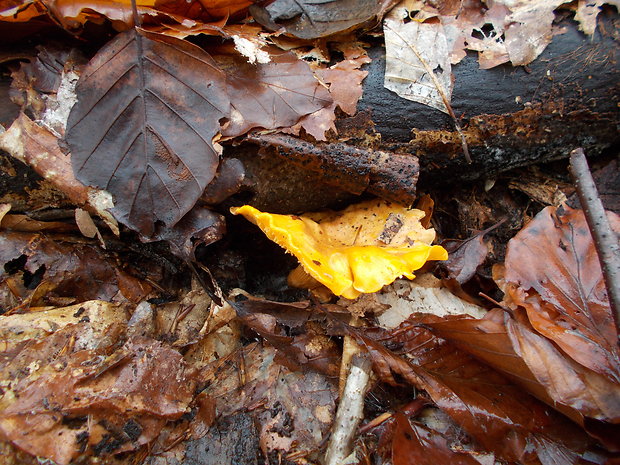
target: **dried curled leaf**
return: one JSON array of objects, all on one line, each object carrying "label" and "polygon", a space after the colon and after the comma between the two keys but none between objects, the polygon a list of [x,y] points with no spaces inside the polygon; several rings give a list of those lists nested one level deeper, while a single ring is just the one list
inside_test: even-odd
[{"label": "dried curled leaf", "polygon": [[381,201],[368,201],[349,207],[341,212],[314,213],[300,216],[263,213],[248,205],[231,209],[233,214],[241,214],[260,227],[269,238],[297,257],[307,272],[337,295],[352,299],[363,293],[376,292],[399,277],[415,278],[413,272],[421,267],[428,260],[447,260],[447,252],[440,246],[430,246],[435,234],[432,229],[425,230],[418,221],[424,216],[423,212]]},{"label": "dried curled leaf", "polygon": [[386,45],[386,66],[384,86],[403,98],[427,105],[447,113],[452,91],[450,56],[446,37],[442,23],[422,23],[415,21],[407,21],[409,13],[403,5],[393,9],[384,21],[384,30]]}]

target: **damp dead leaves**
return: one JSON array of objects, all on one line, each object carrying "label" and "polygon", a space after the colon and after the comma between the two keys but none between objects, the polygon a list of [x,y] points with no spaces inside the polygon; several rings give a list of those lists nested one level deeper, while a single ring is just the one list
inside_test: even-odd
[{"label": "damp dead leaves", "polygon": [[[217,362],[206,372],[206,379],[210,383],[203,393],[216,401],[217,409],[224,419],[247,410],[254,419],[250,431],[246,431],[244,435],[252,435],[260,437],[259,446],[265,457],[287,457],[304,461],[304,456],[311,460],[316,460],[316,454],[327,435],[334,417],[337,392],[337,383],[316,372],[295,372],[277,362],[277,355],[275,348],[255,343],[245,347],[233,357],[226,360]],[[213,381],[221,379],[219,383]]]},{"label": "damp dead leaves", "polygon": [[[60,308],[44,307],[4,316],[0,319],[0,336],[5,342],[0,350],[0,438],[29,454],[65,465],[80,457],[88,461],[90,457],[107,460],[122,452],[138,453],[127,457],[152,455],[153,460],[203,459],[211,454],[236,459],[236,441],[226,448],[222,439],[239,420],[239,415],[249,415],[242,436],[254,438],[256,443],[247,453],[266,457],[315,458],[329,430],[335,412],[337,385],[334,381],[339,367],[339,351],[304,303],[287,304],[237,297],[236,310],[229,306],[216,307],[203,290],[191,290],[182,300],[158,305],[143,301],[139,304],[118,304],[97,300]],[[267,343],[241,346],[239,321],[264,337]],[[297,334],[288,338],[285,332]]]},{"label": "damp dead leaves", "polygon": [[[524,308],[530,323],[536,331],[558,345],[562,351],[578,363],[616,383],[620,382],[620,350],[618,346],[618,336],[598,258],[583,212],[565,207],[546,207],[514,238],[509,242],[502,282],[506,293],[505,303],[512,308]],[[620,218],[609,212],[610,221],[616,234],[620,233]]]},{"label": "damp dead leaves", "polygon": [[19,307],[53,305],[62,302],[71,303],[95,299],[114,301],[128,301],[136,303],[147,297],[153,287],[145,281],[136,277],[116,264],[113,254],[106,255],[97,246],[70,236],[57,236],[0,230],[0,261],[3,266],[0,276],[0,287],[3,297],[2,306]]},{"label": "damp dead leaves", "polygon": [[69,117],[66,139],[72,153],[72,163],[77,178],[86,185],[97,186],[115,196],[113,212],[118,220],[148,238],[155,236],[155,224],[160,222],[170,229],[186,215],[215,176],[219,165],[221,148],[215,141],[220,135],[235,137],[255,127],[271,129],[293,125],[303,116],[314,112],[333,103],[329,93],[316,79],[307,64],[291,53],[263,49],[264,61],[251,64],[234,49],[221,48],[213,51],[213,56],[184,40],[135,29],[121,34],[100,51],[82,73],[77,89],[78,100]]},{"label": "damp dead leaves", "polygon": [[[127,320],[129,307],[98,301],[89,301],[72,307],[50,310],[33,311],[28,314],[5,317],[3,334],[10,333],[16,342],[14,346],[3,348],[1,362],[2,367],[3,391],[0,401],[0,436],[29,453],[54,460],[57,464],[66,464],[82,453],[98,455],[133,450],[154,439],[167,421],[183,416],[193,395],[192,369],[184,363],[181,354],[153,339],[132,335],[127,338]],[[20,325],[31,327],[29,332],[19,332]]]},{"label": "damp dead leaves", "polygon": [[77,89],[78,100],[69,117],[66,139],[71,149],[72,163],[77,179],[87,185],[93,185],[110,192],[115,196],[114,214],[121,222],[148,237],[152,236],[157,220],[171,228],[188,212],[215,175],[219,161],[219,154],[213,140],[220,129],[219,120],[229,114],[230,103],[226,93],[225,77],[210,56],[201,49],[185,41],[156,35],[133,29],[119,35],[99,52],[82,73]]},{"label": "damp dead leaves", "polygon": [[[119,31],[133,26],[133,19],[131,1],[123,0],[70,1],[58,0],[49,3],[37,0],[29,0],[17,2],[0,2],[0,21],[11,22],[25,22],[30,21],[34,18],[52,20],[67,29],[77,31],[88,22],[100,24],[106,19],[114,22]],[[176,0],[138,0],[137,4],[138,10],[147,22],[158,22],[165,21],[178,24],[199,23],[207,24],[212,23],[220,23],[228,18],[233,18],[244,13],[252,2],[247,0],[236,0],[228,1],[216,0],[187,2]]]},{"label": "damp dead leaves", "polygon": [[505,0],[496,1],[489,5],[481,0],[466,2],[459,1],[431,2],[420,0],[402,0],[384,19],[384,32],[386,40],[386,62],[385,87],[403,98],[418,102],[445,112],[450,111],[449,104],[454,83],[451,68],[466,56],[468,51],[477,51],[480,68],[487,69],[509,62],[514,66],[525,66],[535,60],[551,42],[554,36],[564,32],[554,22],[556,9],[573,9],[581,30],[590,35],[596,31],[596,20],[604,4],[617,5],[615,1],[580,2],[571,4],[564,0],[509,1]]},{"label": "damp dead leaves", "polygon": [[[375,330],[363,331],[349,327],[347,331],[368,351],[372,359],[375,372],[383,381],[396,385],[406,382],[425,390],[437,407],[447,414],[458,427],[460,438],[452,438],[449,443],[468,443],[468,448],[479,453],[493,453],[497,459],[527,464],[542,463],[550,459],[557,460],[561,463],[582,463],[582,459],[595,451],[595,442],[574,424],[541,402],[523,392],[522,388],[510,382],[508,378],[455,347],[444,339],[434,335],[413,316],[410,320],[394,330],[382,333]],[[605,459],[594,454],[590,461],[594,463],[603,463]],[[420,444],[412,443],[410,447],[427,447],[425,443]],[[463,441],[463,431],[470,438]]]}]

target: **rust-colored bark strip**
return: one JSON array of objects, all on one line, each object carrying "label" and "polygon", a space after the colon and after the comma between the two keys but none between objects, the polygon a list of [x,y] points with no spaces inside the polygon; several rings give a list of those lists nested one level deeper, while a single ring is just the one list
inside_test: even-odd
[{"label": "rust-colored bark strip", "polygon": [[597,252],[601,266],[611,308],[615,320],[616,328],[620,330],[620,245],[617,237],[611,227],[590,171],[583,149],[579,147],[570,153],[570,170],[575,182],[577,193],[593,238],[595,248]]},{"label": "rust-colored bark strip", "polygon": [[416,156],[389,152],[365,150],[340,143],[322,144],[313,144],[292,136],[270,134],[256,135],[249,135],[247,140],[272,149],[277,156],[290,161],[309,171],[320,174],[325,182],[355,194],[359,194],[366,191],[384,199],[409,206],[415,200],[416,184],[419,173],[419,164]]}]

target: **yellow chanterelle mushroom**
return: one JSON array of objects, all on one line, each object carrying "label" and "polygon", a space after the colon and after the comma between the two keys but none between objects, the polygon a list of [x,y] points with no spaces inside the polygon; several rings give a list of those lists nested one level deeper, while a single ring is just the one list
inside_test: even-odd
[{"label": "yellow chanterelle mushroom", "polygon": [[383,201],[374,200],[353,205],[340,212],[326,212],[310,213],[299,216],[264,213],[248,205],[231,209],[232,214],[240,214],[258,226],[273,241],[297,257],[306,272],[337,295],[353,300],[362,293],[376,292],[399,277],[415,278],[413,271],[422,267],[427,260],[447,260],[448,254],[443,247],[431,244],[435,237],[435,230],[423,228],[420,222],[424,212]]}]

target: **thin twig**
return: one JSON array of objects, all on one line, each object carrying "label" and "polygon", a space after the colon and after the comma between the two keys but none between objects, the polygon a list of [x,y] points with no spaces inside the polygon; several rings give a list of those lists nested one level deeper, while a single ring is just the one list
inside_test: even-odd
[{"label": "thin twig", "polygon": [[593,238],[594,244],[600,262],[612,313],[615,320],[616,328],[620,332],[620,246],[617,235],[612,229],[589,168],[583,149],[579,148],[572,151],[570,155],[570,170],[575,182],[577,193]]},{"label": "thin twig", "polygon": [[386,22],[385,27],[395,33],[410,49],[415,55],[431,78],[444,104],[449,115],[452,119],[456,130],[460,137],[463,153],[468,164],[472,162],[465,135],[453,110],[446,92],[433,70],[427,62],[418,51],[414,44],[411,43],[393,28],[391,28]]},{"label": "thin twig", "polygon": [[357,354],[353,358],[343,394],[339,404],[324,462],[327,465],[336,465],[341,463],[351,452],[353,448],[353,442],[358,430],[358,426],[363,417],[364,398],[369,385],[372,368],[370,360],[365,355]]}]

